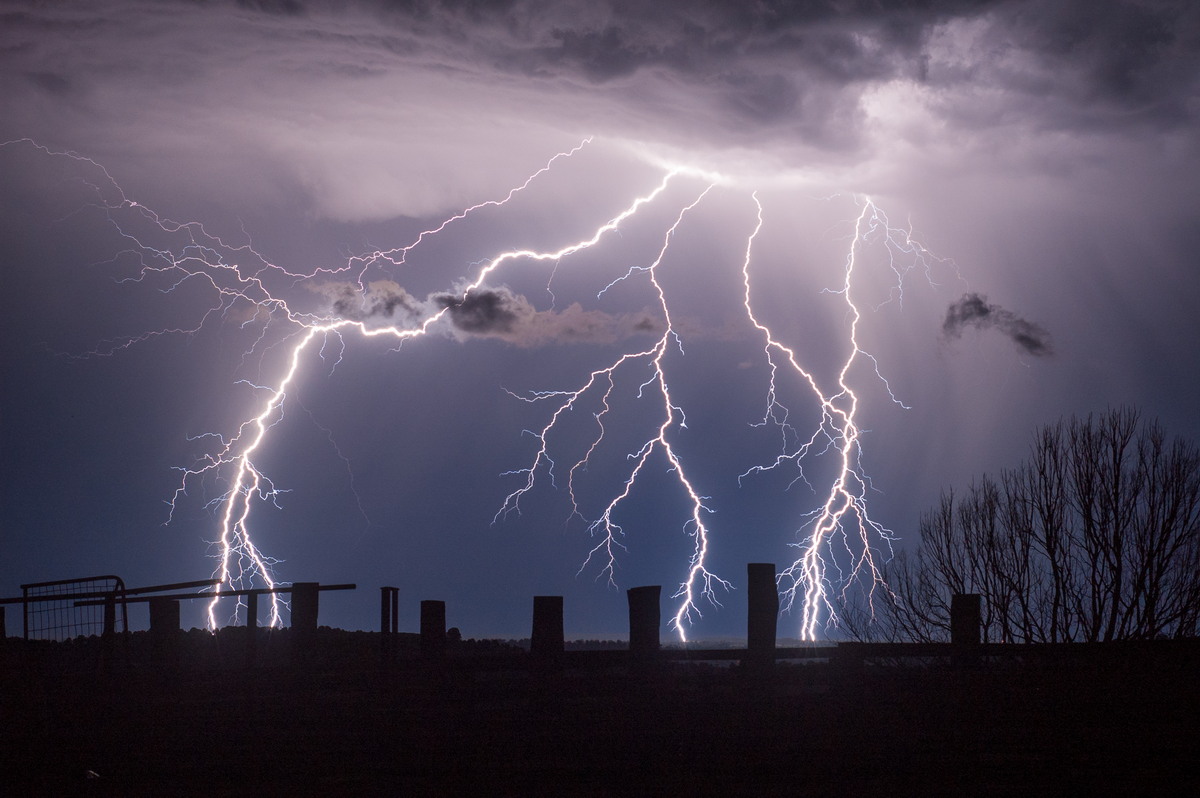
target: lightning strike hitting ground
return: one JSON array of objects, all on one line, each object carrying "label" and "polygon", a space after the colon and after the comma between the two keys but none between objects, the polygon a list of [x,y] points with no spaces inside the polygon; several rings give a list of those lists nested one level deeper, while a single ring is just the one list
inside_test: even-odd
[{"label": "lightning strike hitting ground", "polygon": [[[662,404],[662,420],[656,434],[627,458],[632,464],[622,490],[589,525],[589,531],[600,538],[581,567],[580,574],[597,558],[602,560],[601,574],[615,587],[616,548],[624,548],[620,541],[623,530],[613,517],[618,507],[629,495],[639,475],[654,452],[661,449],[670,464],[672,471],[689,498],[692,513],[684,529],[693,539],[693,549],[686,577],[672,598],[681,599],[671,624],[686,641],[685,623],[700,613],[696,601],[700,595],[717,604],[713,586],[729,587],[729,583],[709,571],[705,565],[710,536],[701,514],[709,511],[692,483],[668,437],[672,430],[686,428],[686,419],[681,408],[672,401],[664,369],[663,358],[672,342],[682,350],[682,344],[672,322],[667,298],[656,272],[686,214],[697,206],[714,186],[710,183],[694,201],[682,209],[665,235],[662,246],[655,260],[647,266],[636,266],[601,290],[602,294],[617,283],[645,273],[652,285],[666,323],[664,332],[652,348],[623,355],[606,368],[593,372],[582,388],[567,392],[554,391],[536,392],[524,398],[528,401],[561,400],[549,422],[536,436],[541,444],[533,464],[522,472],[528,476],[526,484],[508,496],[497,516],[517,509],[521,496],[533,487],[535,476],[542,463],[552,474],[554,465],[547,451],[547,438],[564,412],[572,410],[581,396],[603,385],[602,403],[604,410],[596,414],[597,433],[584,455],[569,469],[568,488],[575,514],[582,518],[574,488],[576,472],[587,465],[589,457],[604,438],[610,396],[614,388],[614,375],[618,370],[644,362],[649,363],[652,376],[639,385],[637,395],[640,400],[647,391],[658,394]],[[660,190],[675,173],[669,173]]]},{"label": "lightning strike hitting ground", "polygon": [[[900,301],[906,270],[897,265],[896,254],[908,255],[925,264],[927,274],[933,256],[901,230],[890,227],[885,216],[869,198],[861,198],[861,208],[845,263],[843,285],[835,292],[842,297],[847,310],[846,353],[832,389],[823,388],[814,374],[799,362],[796,351],[778,340],[773,332],[756,317],[751,298],[751,254],[754,241],[763,223],[763,208],[755,194],[758,224],[750,237],[743,266],[744,304],[748,317],[764,338],[764,352],[771,370],[762,425],[776,425],[784,441],[784,449],[770,465],[753,467],[741,476],[768,471],[790,462],[800,470],[796,480],[805,480],[801,462],[811,455],[832,453],[839,463],[823,504],[811,513],[801,530],[809,534],[797,545],[803,553],[778,576],[786,610],[800,602],[800,639],[817,640],[817,624],[823,615],[829,623],[837,623],[837,612],[829,593],[831,585],[826,573],[831,567],[838,568],[841,599],[851,586],[865,584],[868,606],[877,588],[887,589],[876,558],[891,555],[892,532],[871,518],[867,505],[868,479],[860,466],[861,444],[857,416],[860,400],[850,382],[850,370],[862,359],[870,361],[875,377],[882,381],[893,401],[899,402],[880,373],[875,358],[861,348],[857,337],[861,313],[854,300],[855,270],[859,249],[873,239],[882,239],[897,279],[893,296]],[[780,403],[775,383],[782,361],[808,384],[821,409],[821,423],[811,435],[792,448],[787,446],[791,429],[788,409]],[[840,549],[850,561],[844,570],[833,554]]]},{"label": "lightning strike hitting ground", "polygon": [[[106,169],[83,155],[52,151],[26,139],[1,146],[33,146],[49,157],[71,159],[103,176],[93,188],[98,203],[129,248],[116,259],[132,257],[137,267],[121,281],[166,280],[166,294],[198,283],[212,299],[196,323],[106,342],[90,354],[109,355],[157,335],[196,333],[206,325],[234,319],[258,335],[242,359],[263,358],[267,349],[285,348],[284,371],[261,384],[246,383],[256,393],[258,410],[227,435],[212,434],[196,437],[217,443],[192,466],[180,468],[180,481],[170,501],[171,511],[196,483],[207,480],[228,486],[210,504],[217,519],[214,575],[230,588],[277,585],[276,561],[259,550],[251,530],[255,511],[284,493],[255,464],[285,412],[289,392],[303,377],[304,364],[334,345],[342,352],[348,334],[404,341],[428,335],[449,321],[452,309],[469,301],[506,267],[548,262],[554,270],[571,267],[571,256],[593,247],[652,202],[659,202],[684,169],[665,169],[660,182],[582,240],[548,251],[514,248],[477,264],[473,277],[452,283],[455,299],[425,309],[409,324],[391,324],[329,312],[300,311],[290,306],[270,284],[351,278],[365,307],[368,270],[399,268],[413,250],[479,210],[504,206],[562,159],[570,158],[591,142],[589,138],[572,149],[559,153],[501,199],[478,203],[421,232],[406,245],[350,258],[342,265],[299,274],[272,263],[248,244],[231,245],[208,233],[199,222],[177,223],[128,198]],[[928,268],[935,259],[905,231],[892,227],[872,200],[861,198],[840,286],[831,290],[845,305],[844,358],[831,385],[825,385],[757,315],[752,298],[753,249],[764,223],[764,207],[753,193],[757,222],[748,232],[741,270],[745,314],[761,336],[769,374],[764,415],[757,425],[776,428],[783,444],[773,462],[748,469],[741,478],[791,465],[807,483],[801,464],[808,458],[830,453],[838,465],[827,488],[812,487],[820,500],[801,528],[800,556],[778,576],[786,607],[800,606],[800,637],[815,640],[821,620],[836,622],[835,594],[843,597],[853,584],[863,584],[868,597],[883,587],[879,558],[889,556],[893,535],[867,513],[869,482],[861,466],[860,400],[852,381],[864,365],[887,387],[874,358],[858,344],[860,313],[854,294],[858,254],[868,244],[881,243],[897,280],[888,301],[902,302],[904,277],[914,264]],[[621,354],[574,388],[509,394],[525,402],[552,408],[543,427],[530,433],[538,444],[530,465],[504,475],[523,477],[523,483],[505,497],[492,522],[517,512],[540,476],[556,481],[550,442],[563,419],[588,400],[598,403],[593,434],[565,474],[573,515],[583,519],[595,541],[578,572],[592,569],[614,586],[618,553],[625,549],[619,512],[656,454],[686,496],[689,511],[683,525],[691,552],[673,597],[677,603],[670,623],[682,639],[701,612],[700,599],[719,606],[717,590],[734,586],[708,569],[713,539],[704,517],[711,512],[676,445],[687,426],[684,409],[670,394],[667,354],[685,349],[659,272],[678,233],[718,184],[706,178],[672,218],[653,261],[632,266],[598,293],[598,299],[619,283],[646,282],[662,320],[661,333],[652,345]],[[637,384],[635,400],[648,403],[654,431],[627,455],[624,476],[610,500],[589,518],[576,491],[577,482],[613,424],[611,403],[619,376],[639,370],[648,375]],[[791,369],[807,384],[820,410],[821,423],[808,435],[796,435],[776,382],[782,369]],[[173,248],[158,246],[133,230],[136,226],[185,242]],[[282,602],[272,594],[269,624],[282,624]],[[209,628],[220,626],[218,598],[208,605]],[[225,617],[236,623],[242,603]]]}]

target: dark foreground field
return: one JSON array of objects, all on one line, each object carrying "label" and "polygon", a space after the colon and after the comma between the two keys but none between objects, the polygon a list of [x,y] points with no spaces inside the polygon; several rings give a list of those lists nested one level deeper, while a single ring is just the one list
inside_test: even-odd
[{"label": "dark foreground field", "polygon": [[537,667],[525,654],[463,649],[432,665],[405,654],[383,669],[374,635],[326,637],[306,663],[271,662],[271,643],[255,668],[246,667],[232,642],[155,665],[147,651],[128,644],[101,669],[95,646],[28,648],[10,640],[1,657],[0,754],[2,795],[231,796],[384,795],[848,795],[1187,795],[1200,791],[1200,693],[1195,646],[1172,646],[1078,659],[1008,661],[963,668],[943,663],[876,663],[851,671],[829,663],[781,664],[765,675],[700,663],[665,663],[632,671],[610,652],[580,653],[559,666]]}]

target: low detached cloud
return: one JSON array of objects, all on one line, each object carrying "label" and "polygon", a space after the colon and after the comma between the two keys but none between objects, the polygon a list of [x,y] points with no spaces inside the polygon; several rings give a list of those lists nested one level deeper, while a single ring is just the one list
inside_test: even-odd
[{"label": "low detached cloud", "polygon": [[524,321],[531,318],[537,313],[523,297],[503,290],[483,290],[471,292],[462,297],[446,294],[433,296],[433,301],[448,312],[451,323],[456,329],[469,335],[493,335],[499,337],[511,337]]},{"label": "low detached cloud", "polygon": [[1048,332],[1037,324],[1028,321],[997,305],[988,303],[986,297],[976,293],[968,293],[949,306],[943,326],[943,335],[948,339],[958,339],[965,327],[971,326],[981,330],[996,329],[1008,337],[1025,353],[1039,357],[1051,355],[1053,351]]},{"label": "low detached cloud", "polygon": [[648,312],[629,314],[611,314],[600,311],[587,311],[576,302],[561,311],[551,310],[539,311],[523,296],[503,287],[474,290],[466,294],[436,294],[429,299],[437,309],[446,309],[455,336],[461,340],[473,337],[499,338],[517,346],[530,347],[569,343],[612,343],[635,335],[659,332],[662,328],[661,322]]},{"label": "low detached cloud", "polygon": [[425,313],[424,303],[411,295],[401,285],[389,280],[370,282],[364,292],[354,283],[328,283],[312,289],[330,300],[329,312],[338,318],[359,321],[408,326],[418,322]]},{"label": "low detached cloud", "polygon": [[312,290],[328,299],[327,313],[334,317],[379,326],[412,327],[445,310],[452,336],[461,341],[477,338],[496,338],[521,347],[536,347],[556,344],[613,343],[633,336],[661,332],[662,322],[649,312],[614,314],[584,308],[576,302],[561,310],[537,310],[527,298],[504,287],[472,290],[468,293],[436,293],[423,300],[415,297],[394,281],[382,280],[369,283],[365,290],[353,283],[327,283]]}]

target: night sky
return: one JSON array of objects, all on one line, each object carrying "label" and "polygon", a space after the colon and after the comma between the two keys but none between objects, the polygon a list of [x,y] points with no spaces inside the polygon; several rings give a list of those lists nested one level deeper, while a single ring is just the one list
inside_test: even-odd
[{"label": "night sky", "polygon": [[[749,266],[753,312],[824,387],[835,386],[849,351],[853,300],[862,352],[845,378],[855,392],[870,515],[904,546],[914,545],[919,516],[947,488],[1022,461],[1037,425],[1131,403],[1175,433],[1200,440],[1200,213],[1200,8],[1191,2],[553,2],[0,3],[0,252],[2,259],[0,594],[16,595],[24,582],[117,572],[130,586],[206,578],[214,569],[229,468],[180,479],[253,417],[280,382],[305,324],[338,319],[411,328],[445,311],[424,335],[404,341],[343,328],[304,348],[277,421],[252,460],[280,493],[252,505],[251,535],[283,581],[357,582],[359,591],[323,597],[322,624],[373,629],[381,584],[401,587],[402,628],[416,630],[419,599],[446,599],[448,622],[468,636],[527,637],[532,595],[564,594],[567,637],[623,636],[627,586],[664,585],[663,619],[673,616],[696,538],[680,477],[659,446],[613,517],[622,529],[612,587],[588,526],[623,489],[635,453],[665,422],[646,359],[615,374],[603,441],[571,476],[595,439],[602,394],[587,393],[546,439],[555,473],[544,466],[516,510],[497,515],[539,453],[536,436],[559,405],[537,392],[578,390],[592,373],[672,332],[661,362],[677,413],[665,436],[707,508],[708,570],[730,582],[689,626],[689,638],[744,635],[746,562],[793,563],[808,514],[825,500],[837,456],[819,437],[808,458],[756,473],[818,430],[820,407],[800,377],[780,371],[775,412],[768,416],[771,364],[744,304],[743,263],[762,208]],[[658,186],[669,169],[681,169],[662,192],[591,247],[556,259],[513,258],[497,266],[465,301],[462,292],[506,250],[555,252],[583,240]],[[855,223],[866,206],[887,215],[893,248],[878,227],[855,246]],[[202,603],[191,601],[183,625],[203,625]],[[404,253],[423,233],[484,202]],[[781,636],[795,635],[795,611],[781,619]]]}]

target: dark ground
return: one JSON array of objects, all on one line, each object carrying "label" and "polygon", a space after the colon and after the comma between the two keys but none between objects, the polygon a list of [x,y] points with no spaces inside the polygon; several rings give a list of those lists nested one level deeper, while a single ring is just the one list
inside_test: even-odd
[{"label": "dark ground", "polygon": [[404,650],[388,668],[381,668],[377,635],[323,632],[315,654],[302,664],[288,663],[286,638],[262,643],[256,668],[245,668],[243,640],[204,635],[173,664],[154,663],[146,640],[128,642],[101,668],[98,641],[30,647],[11,639],[0,655],[0,791],[3,795],[230,796],[383,795],[698,795],[885,796],[1192,795],[1200,791],[1200,692],[1195,645],[1077,659],[1010,661],[955,668],[944,662],[918,665],[870,664],[854,672],[829,663],[781,664],[768,674],[698,663],[665,663],[632,672],[609,652],[580,653],[559,666],[538,667],[522,652],[466,643],[433,666]]}]

